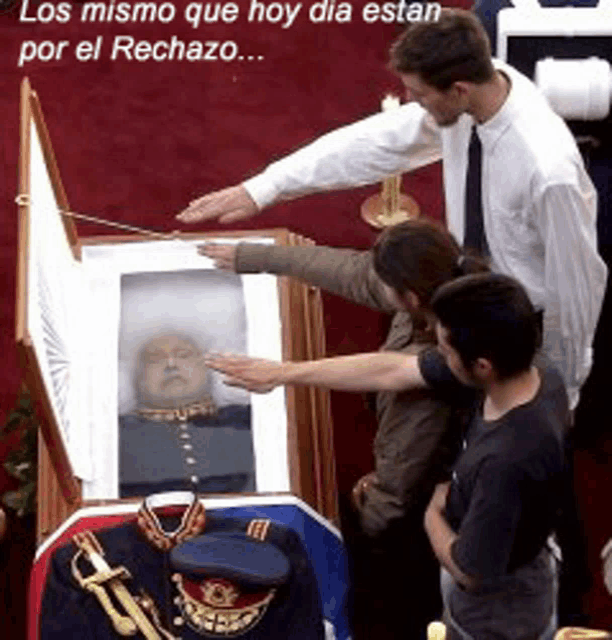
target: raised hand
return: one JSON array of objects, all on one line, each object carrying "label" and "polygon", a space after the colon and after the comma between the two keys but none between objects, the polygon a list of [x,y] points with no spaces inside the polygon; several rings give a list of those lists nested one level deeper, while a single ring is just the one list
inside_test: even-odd
[{"label": "raised hand", "polygon": [[216,268],[232,272],[235,272],[235,268],[236,244],[223,244],[209,242],[211,243],[202,244],[197,247],[198,254],[206,256],[212,259]]},{"label": "raised hand", "polygon": [[218,218],[221,223],[229,223],[248,218],[259,213],[259,209],[245,188],[240,184],[207,194],[191,202],[188,207],[175,217],[183,223],[194,223]]},{"label": "raised hand", "polygon": [[204,357],[205,365],[226,375],[225,384],[242,388],[252,392],[261,393],[267,393],[284,382],[283,377],[285,367],[284,363],[264,359],[232,354],[209,353]]}]

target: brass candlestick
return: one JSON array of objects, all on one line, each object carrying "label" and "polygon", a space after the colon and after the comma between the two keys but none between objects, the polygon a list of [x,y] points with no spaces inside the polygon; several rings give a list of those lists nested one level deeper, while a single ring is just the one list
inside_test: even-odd
[{"label": "brass candlestick", "polygon": [[[361,216],[367,223],[376,228],[382,228],[394,225],[406,220],[418,217],[420,212],[419,207],[414,198],[401,192],[401,175],[394,175],[382,181],[382,191],[366,199],[361,208]],[[382,110],[386,111],[400,108],[400,101],[396,96],[388,95],[382,100]]]}]

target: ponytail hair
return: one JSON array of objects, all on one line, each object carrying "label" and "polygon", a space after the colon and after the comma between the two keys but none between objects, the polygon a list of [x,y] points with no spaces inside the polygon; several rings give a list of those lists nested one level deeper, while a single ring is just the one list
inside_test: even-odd
[{"label": "ponytail hair", "polygon": [[485,259],[472,252],[465,253],[462,249],[456,261],[453,273],[454,278],[477,273],[489,272],[488,264]]},{"label": "ponytail hair", "polygon": [[424,307],[429,307],[432,296],[438,287],[447,282],[463,275],[488,271],[486,263],[480,258],[463,252],[454,238],[442,225],[433,221],[421,218],[406,221],[388,228],[381,233],[373,247],[374,267],[380,279],[401,295],[409,290],[415,293]]}]

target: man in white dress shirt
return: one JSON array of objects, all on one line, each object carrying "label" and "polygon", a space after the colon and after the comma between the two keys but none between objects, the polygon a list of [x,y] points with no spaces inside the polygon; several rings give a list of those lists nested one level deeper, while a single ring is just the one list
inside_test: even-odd
[{"label": "man in white dress shirt", "polygon": [[526,288],[534,305],[544,309],[544,351],[564,377],[572,409],[578,404],[580,386],[585,382],[592,364],[592,344],[605,289],[607,269],[597,250],[596,219],[597,195],[568,126],[553,111],[532,82],[507,64],[491,59],[487,36],[473,12],[444,8],[437,22],[413,22],[391,49],[391,65],[405,84],[409,103],[396,110],[383,112],[332,132],[275,163],[249,181],[198,198],[177,218],[190,223],[216,218],[229,223],[252,216],[275,203],[311,193],[378,182],[388,176],[442,160],[447,223],[451,232],[462,242],[465,232],[465,192],[468,144],[474,123],[482,145],[482,203],[485,234],[493,270],[518,278]]}]

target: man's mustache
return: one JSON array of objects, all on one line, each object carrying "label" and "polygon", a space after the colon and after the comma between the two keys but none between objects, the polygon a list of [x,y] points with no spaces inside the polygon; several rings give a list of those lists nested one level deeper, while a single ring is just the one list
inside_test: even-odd
[{"label": "man's mustache", "polygon": [[164,388],[172,383],[179,381],[185,384],[189,383],[189,379],[179,374],[175,373],[171,373],[164,376],[164,378],[161,383],[161,388]]}]

